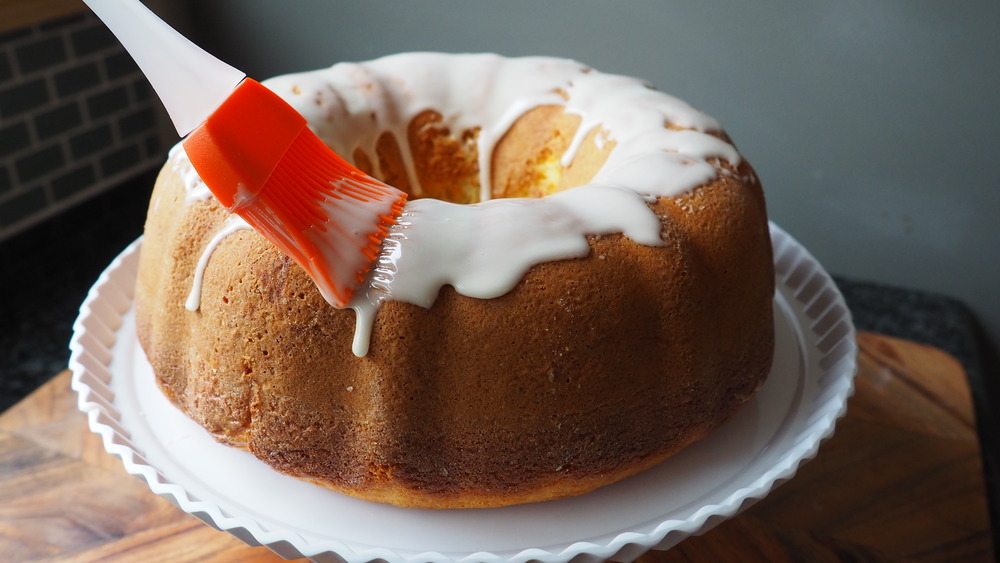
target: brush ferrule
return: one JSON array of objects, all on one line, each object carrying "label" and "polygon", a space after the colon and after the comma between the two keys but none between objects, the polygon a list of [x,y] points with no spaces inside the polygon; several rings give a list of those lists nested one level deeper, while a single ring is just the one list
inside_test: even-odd
[{"label": "brush ferrule", "polygon": [[201,125],[184,140],[183,144],[192,164],[211,191],[225,207],[232,208],[238,201],[259,192],[302,131],[307,130],[305,118],[278,96],[256,81],[247,78],[235,89],[230,97]]}]

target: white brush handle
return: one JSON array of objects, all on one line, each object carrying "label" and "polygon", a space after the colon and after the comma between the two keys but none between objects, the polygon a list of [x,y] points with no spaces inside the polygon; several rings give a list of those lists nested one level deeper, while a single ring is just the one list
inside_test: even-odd
[{"label": "white brush handle", "polygon": [[196,45],[161,20],[138,0],[83,0],[116,36],[136,62],[162,101],[179,134],[183,137],[197,127],[230,95],[232,91],[245,77],[244,73],[221,61]]}]

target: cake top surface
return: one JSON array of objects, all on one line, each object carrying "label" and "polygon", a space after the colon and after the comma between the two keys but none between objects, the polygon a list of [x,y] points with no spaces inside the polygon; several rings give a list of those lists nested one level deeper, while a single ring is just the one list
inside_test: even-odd
[{"label": "cake top surface", "polygon": [[[361,63],[339,63],[329,68],[280,76],[264,82],[306,117],[316,134],[345,159],[359,148],[372,155],[380,135],[388,130],[405,146],[407,128],[414,117],[428,108],[441,113],[443,124],[452,131],[477,130],[481,201],[490,200],[490,158],[496,145],[517,119],[533,108],[546,105],[562,106],[565,112],[580,116],[582,120],[568,151],[561,157],[564,165],[572,161],[581,143],[593,129],[604,129],[604,139],[616,141],[616,148],[592,183],[624,186],[634,191],[657,196],[675,196],[714,177],[716,169],[705,161],[714,157],[736,164],[741,159],[733,146],[708,133],[722,131],[715,119],[637,78],[603,73],[571,60],[546,57],[507,58],[492,54],[403,53]],[[409,176],[415,178],[411,160],[407,161]],[[411,152],[402,146],[404,161]]]},{"label": "cake top surface", "polygon": [[[374,155],[379,137],[388,131],[396,138],[415,196],[422,195],[406,135],[411,120],[425,110],[435,110],[450,131],[477,131],[480,203],[461,205],[428,198],[409,201],[387,237],[381,255],[365,286],[360,288],[350,306],[358,315],[354,354],[367,353],[368,337],[379,304],[390,298],[430,307],[442,285],[452,285],[461,295],[490,299],[510,291],[533,264],[588,255],[587,236],[621,233],[642,245],[662,245],[660,221],[647,204],[657,198],[678,196],[729,171],[712,162],[727,162],[735,169],[741,158],[734,147],[720,138],[721,128],[714,119],[638,79],[599,72],[572,60],[541,57],[507,58],[491,54],[404,53],[361,63],[340,63],[325,69],[281,76],[263,82],[305,116],[314,132],[337,153],[350,160],[357,150]],[[588,184],[540,198],[490,199],[493,150],[515,122],[528,111],[539,106],[561,106],[565,113],[580,117],[580,124],[560,161],[568,167],[584,142],[615,143],[606,160]],[[186,187],[190,202],[211,197],[179,149],[170,156]],[[187,307],[197,309],[200,274],[213,249],[227,234],[246,226],[234,214],[205,250]]]}]

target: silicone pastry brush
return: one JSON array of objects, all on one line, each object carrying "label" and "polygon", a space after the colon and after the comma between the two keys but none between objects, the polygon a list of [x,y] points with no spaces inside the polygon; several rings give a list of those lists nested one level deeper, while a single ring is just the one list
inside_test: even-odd
[{"label": "silicone pastry brush", "polygon": [[359,171],[327,147],[308,127],[305,118],[272,91],[192,43],[136,0],[84,0],[128,50],[166,107],[192,165],[221,204],[238,215],[306,270],[328,302],[337,307],[345,307],[376,258],[387,230],[400,214],[407,195]]}]

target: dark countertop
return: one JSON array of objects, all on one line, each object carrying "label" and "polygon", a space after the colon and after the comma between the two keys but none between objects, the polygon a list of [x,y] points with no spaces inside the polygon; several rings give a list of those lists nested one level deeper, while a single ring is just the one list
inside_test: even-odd
[{"label": "dark countertop", "polygon": [[155,174],[147,173],[96,197],[5,241],[0,241],[0,261],[4,272],[0,280],[0,344],[0,413],[68,366],[68,344],[79,307],[96,279],[113,258],[141,233]]},{"label": "dark countertop", "polygon": [[[6,297],[0,303],[0,413],[67,367],[69,341],[78,309],[93,282],[112,259],[141,233],[145,210],[155,175],[151,171],[9,240],[0,242],[0,259],[5,273],[0,278],[0,293]],[[987,479],[994,529],[998,529],[1000,498],[1000,422],[995,411],[1000,399],[997,358],[970,311],[961,302],[941,295],[834,276],[851,310],[857,329],[908,339],[937,347],[956,357],[966,369],[973,395]],[[994,533],[994,545],[1000,545],[999,539]]]}]

